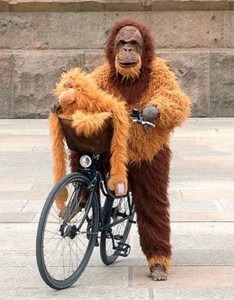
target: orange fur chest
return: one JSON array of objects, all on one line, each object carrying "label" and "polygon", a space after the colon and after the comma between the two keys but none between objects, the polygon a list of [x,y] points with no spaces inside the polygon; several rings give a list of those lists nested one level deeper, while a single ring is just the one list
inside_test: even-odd
[{"label": "orange fur chest", "polygon": [[[149,128],[146,133],[142,125],[133,122],[129,115],[130,121],[130,133],[128,141],[128,155],[129,161],[152,160],[155,155],[163,148],[163,145],[168,144],[169,140],[169,131],[158,128],[156,123],[156,128]],[[126,100],[114,86],[110,84],[108,79],[109,75],[109,66],[106,64],[96,69],[92,74],[95,79],[98,86],[102,89],[115,96],[121,101],[125,102],[127,110],[130,114],[133,108],[143,109],[148,105],[152,98],[157,92],[160,82],[155,75],[152,77],[152,81],[148,89],[142,97],[138,100],[136,104],[128,104]]]}]

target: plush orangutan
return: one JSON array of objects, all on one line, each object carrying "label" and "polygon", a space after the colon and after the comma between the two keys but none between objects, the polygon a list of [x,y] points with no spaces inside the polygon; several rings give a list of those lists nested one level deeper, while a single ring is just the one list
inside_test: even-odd
[{"label": "plush orangutan", "polygon": [[133,108],[142,109],[144,118],[155,123],[155,128],[144,129],[140,124],[132,123],[130,130],[131,134],[128,143],[128,180],[135,204],[140,241],[142,249],[147,258],[150,271],[150,277],[154,280],[166,280],[170,266],[171,256],[169,208],[169,200],[167,195],[169,178],[169,170],[171,154],[169,141],[171,133],[176,126],[180,126],[190,115],[191,103],[189,98],[182,92],[174,74],[168,67],[164,60],[155,56],[155,43],[149,31],[145,25],[135,20],[125,18],[118,20],[111,29],[106,45],[106,54],[107,62],[95,70],[92,74],[100,88],[126,103],[127,110],[131,112]]},{"label": "plush orangutan", "polygon": [[[81,152],[101,153],[104,152],[110,153],[110,178],[108,182],[109,188],[115,191],[118,196],[127,193],[127,172],[126,168],[127,160],[127,144],[129,129],[129,123],[127,111],[123,102],[118,101],[109,94],[99,89],[90,77],[79,69],[75,68],[63,74],[61,80],[57,85],[55,94],[58,98],[58,103],[55,104],[54,111],[50,113],[49,120],[53,154],[54,165],[53,169],[54,173],[54,183],[57,183],[66,173],[66,160],[67,154],[64,142],[64,133],[71,134],[71,138],[66,138],[69,147],[78,159]],[[66,210],[67,190],[62,190],[56,200],[57,206],[62,212]],[[77,171],[73,168],[72,171]]]},{"label": "plush orangutan", "polygon": [[[148,261],[150,276],[153,280],[166,280],[170,266],[171,257],[170,228],[168,189],[170,160],[171,156],[170,143],[170,134],[176,126],[180,126],[190,115],[191,104],[189,99],[181,90],[174,73],[169,69],[164,60],[155,56],[155,43],[148,29],[140,22],[128,18],[119,20],[112,26],[106,45],[106,56],[107,62],[93,71],[91,75],[96,81],[97,86],[117,99],[126,103],[126,107],[129,113],[135,108],[143,110],[143,118],[154,123],[156,128],[146,128],[139,124],[132,122],[128,144],[128,181],[135,205],[141,247]],[[75,163],[75,154],[72,159]]]}]

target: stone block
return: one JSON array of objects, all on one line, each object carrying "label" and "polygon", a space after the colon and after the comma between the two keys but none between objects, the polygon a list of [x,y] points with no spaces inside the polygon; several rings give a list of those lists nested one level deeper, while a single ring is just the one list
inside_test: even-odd
[{"label": "stone block", "polygon": [[[14,191],[24,192],[25,191],[30,192],[32,189],[34,185],[34,180],[25,182],[24,177],[21,176],[20,180],[16,180],[16,178],[12,178],[11,174],[12,175],[14,171],[10,170],[9,174],[7,171],[7,176],[4,177],[4,181],[1,181],[0,184],[0,191],[3,192],[9,192],[7,193]],[[2,174],[1,173],[1,178],[3,178]],[[22,169],[22,166],[21,167]]]},{"label": "stone block", "polygon": [[[4,137],[8,136],[10,140],[14,141],[14,137],[12,136],[18,136],[25,135],[38,138],[38,136],[45,136],[45,139],[48,138],[48,124],[45,120],[41,119],[36,119],[38,120],[32,119],[33,120],[21,119],[14,119],[10,120],[8,119],[4,119],[6,120],[1,120],[0,125],[0,130],[2,137]],[[14,150],[9,147],[9,150]]]},{"label": "stone block", "polygon": [[25,207],[28,201],[26,200],[19,200],[9,201],[8,198],[6,198],[2,200],[1,201],[1,197],[0,200],[1,213],[18,213],[22,211]]},{"label": "stone block", "polygon": [[[225,47],[227,47],[234,48],[234,40],[233,36],[234,28],[234,11],[227,11],[229,12],[225,12],[224,34],[225,32],[224,39]],[[233,0],[233,4],[234,6],[234,2]]]},{"label": "stone block", "polygon": [[[173,287],[176,288],[201,287],[206,288],[219,287],[234,287],[234,282],[232,277],[234,273],[234,266],[172,266],[170,273],[169,281],[162,281],[157,283],[157,289],[155,286],[155,281],[151,280],[147,277],[148,271],[146,267],[138,266],[140,267],[132,267],[132,277],[130,283],[130,285],[136,288],[141,287],[150,287],[155,288],[156,298],[161,289],[166,290]],[[190,298],[185,297],[184,299],[202,299],[200,298]],[[175,299],[171,294],[171,297],[163,299]],[[180,298],[175,298],[176,299],[182,299]],[[208,299],[213,299],[211,298],[205,298]],[[215,299],[220,299],[219,297]]]},{"label": "stone block", "polygon": [[168,64],[171,68],[176,74],[181,84],[181,88],[189,95],[193,104],[192,112],[193,116],[209,116],[209,52],[205,50],[161,50],[163,49],[157,51],[158,55],[166,60]]},{"label": "stone block", "polygon": [[202,10],[200,11],[209,10],[229,10],[233,9],[233,0],[161,0],[130,0],[96,0],[92,1],[82,0],[78,1],[74,0],[19,0],[15,1],[3,0],[0,3],[0,11],[11,11],[18,12],[22,11],[27,12],[31,11],[36,12],[53,11],[51,12],[68,11],[189,11],[187,10],[193,11]]},{"label": "stone block", "polygon": [[205,47],[212,48],[223,47],[223,40],[224,12],[220,11],[215,12],[209,11],[183,11],[179,13],[175,11],[170,11],[168,12],[154,12],[148,15],[147,16],[145,21],[149,26],[156,40],[158,47],[167,48],[207,48]]},{"label": "stone block", "polygon": [[175,222],[233,222],[234,218],[234,211],[228,212],[230,211],[220,211],[218,212],[191,212],[193,213],[184,212],[172,213],[171,216],[171,220]]},{"label": "stone block", "polygon": [[0,108],[1,106],[0,113],[0,118],[10,118],[12,115],[12,62],[13,64],[12,57],[12,53],[7,51],[4,51],[0,53],[0,80],[1,84],[0,93]]},{"label": "stone block", "polygon": [[14,113],[13,117],[20,118],[44,117],[48,115],[49,109],[54,100],[53,91],[60,77],[61,73],[65,70],[69,70],[70,68],[82,66],[83,62],[83,53],[79,51],[17,51],[14,53],[15,65],[13,78],[14,86]]},{"label": "stone block", "polygon": [[[1,48],[14,49],[102,49],[106,40],[108,32],[114,20],[127,14],[124,12],[111,11],[105,12],[101,11],[97,12],[77,12],[56,12],[32,13],[28,12],[24,13],[1,13],[0,20],[0,42]],[[215,48],[224,46],[224,11],[183,11],[179,13],[175,11],[129,11],[127,15],[138,19],[146,24],[150,29],[157,42],[158,47],[169,48],[177,48],[206,47]]]},{"label": "stone block", "polygon": [[151,0],[147,1],[149,6],[150,5],[151,10],[164,10],[181,11],[186,11],[191,10],[189,11],[210,10],[226,10],[231,9],[232,3],[233,5],[232,1],[216,0],[164,0]]},{"label": "stone block", "polygon": [[[0,76],[3,83],[0,93],[0,102],[2,107],[0,117],[5,118],[18,118],[45,117],[48,115],[49,107],[54,100],[53,91],[61,73],[65,70],[75,67],[82,67],[88,72],[90,72],[105,61],[104,50],[87,50],[29,50],[23,51],[17,50],[11,51],[5,50],[0,52],[0,65],[3,71]],[[193,116],[225,116],[229,117],[234,115],[233,88],[233,50],[202,50],[158,49],[156,54],[165,59],[171,68],[175,71],[183,89],[190,97],[193,104],[193,108],[192,112]]]},{"label": "stone block", "polygon": [[233,50],[227,50],[211,51],[210,56],[210,90],[211,88],[210,97],[210,106],[211,116],[216,117],[234,117],[234,54]]},{"label": "stone block", "polygon": [[[9,3],[0,3],[0,11],[8,11],[21,12],[19,11],[28,12],[43,12],[48,11],[55,12],[78,11],[119,11],[144,10],[151,5],[151,1],[147,0],[116,0],[93,0],[95,1],[79,0],[80,1],[74,0],[21,0],[12,1],[6,0],[1,0]],[[164,10],[166,5],[163,5]]]},{"label": "stone block", "polygon": [[[22,212],[18,213],[10,212],[12,213],[4,213],[0,212],[0,223],[32,223],[34,221],[36,213],[23,213]],[[37,220],[37,224],[39,221],[39,217]]]},{"label": "stone block", "polygon": [[[234,292],[234,288],[232,287],[228,287],[226,286],[220,287],[216,285],[207,287],[192,287],[189,285],[185,286],[187,287],[171,287],[163,288],[159,289],[158,286],[154,287],[153,288],[153,293],[154,299],[166,300],[170,299],[177,300],[211,300],[216,300],[223,299],[227,300],[232,299]],[[182,281],[183,279],[184,278],[179,279]],[[209,275],[206,276],[209,278]],[[196,270],[193,271],[196,272]]]},{"label": "stone block", "polygon": [[0,19],[0,42],[1,48],[20,49],[87,49],[102,48],[106,38],[106,23],[103,19],[105,15],[101,12],[73,12],[55,13],[51,12],[39,13],[28,13],[20,13],[14,14],[2,13]]},{"label": "stone block", "polygon": [[[81,285],[79,281],[71,288],[65,290],[55,291],[50,290],[43,285],[41,278],[35,278],[41,282],[41,287],[35,286],[29,288],[22,286],[15,288],[9,287],[7,286],[1,287],[1,294],[4,295],[4,299],[32,299],[36,300],[43,299],[51,299],[55,298],[57,300],[72,299],[76,299],[78,294],[79,300],[85,300],[89,299],[96,300],[113,300],[117,299],[126,300],[151,300],[152,298],[149,292],[148,288],[138,288],[138,289],[130,287],[125,288],[117,287],[115,285],[115,280],[112,276],[114,275],[112,273],[110,278],[113,278],[113,286],[109,287],[105,286],[105,280],[101,282],[100,287],[90,287],[88,281]],[[29,276],[35,276],[33,273],[35,268],[34,266],[28,270],[30,271],[27,277],[21,277],[21,268],[10,269],[11,272],[14,272],[14,277],[9,278],[9,274],[6,278],[6,281],[9,282],[14,278],[16,282],[19,276],[24,284],[24,280],[29,281],[27,280]],[[162,298],[160,295],[160,299],[170,299],[170,297],[166,298]],[[225,289],[225,295],[228,293]],[[103,271],[100,269],[100,273]],[[24,268],[22,268],[24,273]]]},{"label": "stone block", "polygon": [[105,62],[105,57],[104,50],[99,50],[95,51],[87,50],[89,51],[84,51],[84,68],[88,73],[91,72],[97,67],[101,65]]},{"label": "stone block", "polygon": [[196,213],[204,213],[204,212],[208,213],[212,211],[213,212],[219,212],[219,206],[217,201],[207,200],[200,196],[203,199],[199,199],[195,198],[195,200],[191,194],[190,197],[189,201],[185,200],[176,200],[171,199],[170,204],[170,210],[171,214],[178,213],[185,213],[189,214]]}]

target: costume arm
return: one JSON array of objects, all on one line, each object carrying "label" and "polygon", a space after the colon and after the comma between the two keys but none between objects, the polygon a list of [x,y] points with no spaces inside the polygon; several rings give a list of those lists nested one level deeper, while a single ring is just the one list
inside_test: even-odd
[{"label": "costume arm", "polygon": [[[116,103],[112,109],[114,129],[113,134],[111,145],[111,161],[110,159],[111,167],[110,174],[111,176],[109,182],[108,181],[109,188],[118,192],[117,194],[123,194],[127,192],[127,167],[126,167],[128,160],[127,150],[129,131],[129,122],[127,112],[125,108],[124,104],[119,102],[120,103]],[[119,190],[118,184],[124,184],[124,192]]]},{"label": "costume arm", "polygon": [[66,168],[65,164],[66,158],[66,151],[64,145],[64,137],[61,126],[58,119],[57,115],[53,113],[50,113],[49,118],[49,126],[52,145],[53,162],[54,180],[55,185],[66,173]]},{"label": "costume arm", "polygon": [[182,92],[177,81],[175,76],[173,72],[171,72],[163,60],[159,59],[155,67],[155,71],[152,75],[152,83],[151,88],[157,90],[152,98],[148,103],[148,105],[153,105],[157,106],[160,112],[160,118],[156,121],[156,125],[164,129],[170,130],[177,126],[179,126],[187,119],[190,114],[191,108],[191,104],[190,100],[186,94]]},{"label": "costume arm", "polygon": [[[53,113],[50,113],[49,118],[49,126],[52,145],[53,168],[54,181],[54,185],[55,184],[66,175],[66,158],[67,156],[66,151],[64,145],[64,137],[61,126],[58,119],[57,115]],[[65,209],[65,202],[67,198],[67,191],[66,189],[62,189],[56,199],[56,203],[58,208],[62,211],[66,210]]]},{"label": "costume arm", "polygon": [[[120,102],[110,94],[98,88],[97,88],[96,83],[93,87],[95,91],[95,97],[94,106],[96,106],[95,111],[101,111],[111,113],[113,121],[113,134],[111,142],[111,156],[110,163],[111,167],[110,172],[110,179],[108,183],[110,189],[115,190],[118,195],[118,184],[120,183],[124,184],[124,191],[119,194],[123,194],[127,192],[127,167],[126,167],[128,159],[127,150],[128,139],[129,133],[129,120],[127,111],[125,106],[123,102]],[[91,98],[91,93],[90,95],[86,95]],[[88,90],[92,93],[92,89]]]}]

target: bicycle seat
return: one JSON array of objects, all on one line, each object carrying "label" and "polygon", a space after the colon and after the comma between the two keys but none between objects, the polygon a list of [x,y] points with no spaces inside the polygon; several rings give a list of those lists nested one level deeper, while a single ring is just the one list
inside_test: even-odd
[{"label": "bicycle seat", "polygon": [[105,126],[94,134],[88,137],[86,137],[83,135],[77,135],[76,131],[75,130],[72,126],[72,120],[70,119],[66,119],[59,117],[59,119],[65,138],[68,148],[73,151],[82,153],[86,152],[91,153],[98,153],[100,154],[104,152],[108,152],[110,151],[111,141],[113,134],[113,127],[112,120],[111,118],[107,120]]}]

